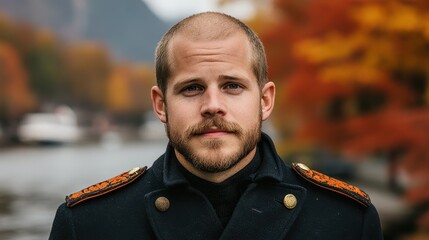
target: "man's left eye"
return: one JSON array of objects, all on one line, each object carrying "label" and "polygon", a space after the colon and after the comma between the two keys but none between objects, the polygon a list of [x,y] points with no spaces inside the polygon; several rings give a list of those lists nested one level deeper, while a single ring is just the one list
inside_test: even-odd
[{"label": "man's left eye", "polygon": [[243,87],[239,84],[233,83],[229,83],[224,86],[224,90],[228,92],[228,93],[237,94],[241,93],[243,91]]},{"label": "man's left eye", "polygon": [[195,96],[199,94],[204,91],[203,87],[199,85],[195,85],[195,84],[186,87],[182,89],[181,93],[186,96]]},{"label": "man's left eye", "polygon": [[241,88],[241,86],[237,84],[231,83],[233,84],[228,84],[226,87],[230,89],[237,89]]}]

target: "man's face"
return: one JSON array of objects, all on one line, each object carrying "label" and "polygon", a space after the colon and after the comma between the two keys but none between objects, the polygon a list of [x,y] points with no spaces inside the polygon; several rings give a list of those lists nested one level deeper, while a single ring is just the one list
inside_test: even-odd
[{"label": "man's face", "polygon": [[260,138],[261,124],[262,119],[268,117],[263,115],[262,110],[261,91],[251,67],[251,53],[247,38],[244,34],[235,34],[223,40],[193,40],[180,35],[173,38],[170,44],[170,52],[171,74],[163,100],[165,118],[160,118],[166,123],[168,136],[178,158],[183,158],[196,168],[204,172],[221,172],[229,169],[252,152]]}]

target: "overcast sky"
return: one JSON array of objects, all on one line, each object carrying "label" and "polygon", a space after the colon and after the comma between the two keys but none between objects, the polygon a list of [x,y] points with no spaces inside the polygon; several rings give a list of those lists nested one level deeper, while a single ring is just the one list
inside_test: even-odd
[{"label": "overcast sky", "polygon": [[164,20],[169,21],[175,21],[177,20],[195,13],[206,11],[219,11],[224,12],[240,19],[244,19],[252,15],[254,9],[250,1],[244,0],[237,1],[233,4],[229,4],[225,7],[219,8],[216,5],[216,0],[141,0],[146,2],[149,7],[154,13]]}]

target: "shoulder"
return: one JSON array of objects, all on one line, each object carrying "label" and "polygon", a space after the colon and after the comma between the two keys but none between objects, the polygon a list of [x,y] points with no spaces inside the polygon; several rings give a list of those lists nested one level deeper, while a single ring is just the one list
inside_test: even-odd
[{"label": "shoulder", "polygon": [[315,186],[327,191],[331,191],[339,194],[349,198],[353,200],[366,207],[371,206],[371,201],[367,193],[355,186],[351,185],[347,183],[331,177],[309,168],[305,165],[300,163],[292,163],[291,166],[292,170],[301,178]]},{"label": "shoulder", "polygon": [[87,200],[99,197],[122,188],[137,180],[146,173],[147,167],[137,167],[125,172],[120,174],[107,180],[100,182],[83,189],[79,191],[66,196],[66,203],[65,203],[67,207],[72,207]]}]

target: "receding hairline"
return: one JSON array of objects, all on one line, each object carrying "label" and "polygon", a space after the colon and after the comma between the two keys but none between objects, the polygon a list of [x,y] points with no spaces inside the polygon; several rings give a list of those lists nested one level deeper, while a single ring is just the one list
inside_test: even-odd
[{"label": "receding hairline", "polygon": [[175,35],[179,35],[183,34],[192,39],[197,40],[215,40],[222,39],[226,38],[231,35],[237,33],[237,30],[245,34],[245,33],[240,26],[241,22],[229,16],[222,13],[214,12],[206,12],[202,13],[196,14],[184,19],[177,27],[175,30]]}]

